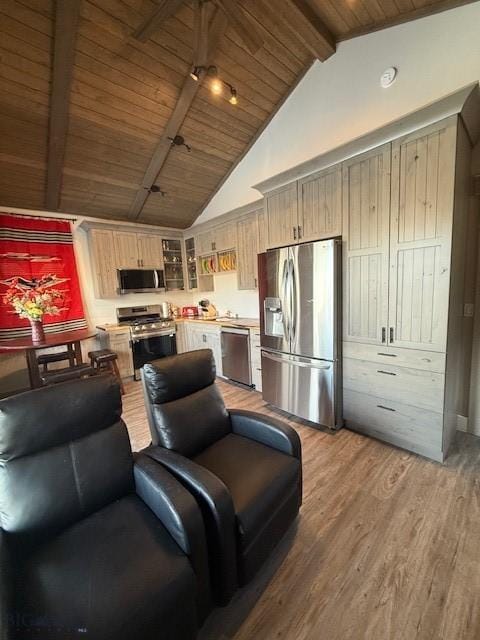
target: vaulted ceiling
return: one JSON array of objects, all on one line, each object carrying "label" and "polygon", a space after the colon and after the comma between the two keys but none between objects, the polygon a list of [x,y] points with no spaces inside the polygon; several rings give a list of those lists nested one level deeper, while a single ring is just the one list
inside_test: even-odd
[{"label": "vaulted ceiling", "polygon": [[[184,228],[191,225],[230,171],[237,164],[316,57],[323,60],[334,54],[337,41],[466,3],[460,0],[113,0],[0,0],[0,205],[71,213]],[[224,88],[222,95],[214,95],[210,89],[211,76],[206,71],[210,65],[215,66]],[[171,144],[176,135],[182,136],[188,147]],[[200,67],[197,82],[189,76],[194,64]],[[238,105],[230,104],[231,87],[237,91]]]}]

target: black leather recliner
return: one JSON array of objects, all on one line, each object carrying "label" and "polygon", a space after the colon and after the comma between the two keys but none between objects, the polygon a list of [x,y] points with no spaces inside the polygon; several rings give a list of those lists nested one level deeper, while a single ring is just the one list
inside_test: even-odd
[{"label": "black leather recliner", "polygon": [[133,459],[126,427],[121,418],[121,400],[118,385],[110,376],[99,376],[28,392],[0,401],[0,637],[51,639],[88,638],[92,640],[151,639],[187,640],[194,638],[199,624],[210,609],[209,569],[203,520],[198,506],[187,490],[161,466],[142,454]]},{"label": "black leather recliner", "polygon": [[152,437],[152,446],[143,451],[166,467],[191,491],[201,506],[205,521],[215,602],[222,605],[227,604],[239,584],[244,585],[251,579],[297,515],[302,499],[301,441],[295,430],[278,421],[256,413],[240,410],[227,410],[215,382],[215,364],[211,350],[205,349],[166,358],[144,365],[142,375],[147,411]]}]

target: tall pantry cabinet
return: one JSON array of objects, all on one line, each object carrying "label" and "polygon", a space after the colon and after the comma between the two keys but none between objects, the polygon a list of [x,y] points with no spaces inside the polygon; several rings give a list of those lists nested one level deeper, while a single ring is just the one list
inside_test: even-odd
[{"label": "tall pantry cabinet", "polygon": [[[270,247],[341,235],[343,252],[343,401],[346,426],[442,462],[455,436],[457,415],[464,413],[465,392],[468,379],[471,342],[471,318],[464,317],[464,303],[473,301],[473,291],[465,290],[465,283],[474,281],[475,259],[467,259],[467,236],[478,232],[469,215],[471,195],[471,151],[480,134],[480,97],[478,84],[465,88],[395,122],[257,185],[265,197],[268,231],[276,230],[266,243]],[[321,176],[329,176],[328,187],[314,181]],[[307,233],[305,215],[313,217]]]},{"label": "tall pantry cabinet", "polygon": [[458,383],[463,380],[466,353],[461,352],[462,341],[467,207],[463,206],[468,173],[471,146],[462,120],[456,115],[413,132],[363,156],[344,162],[344,415],[347,425],[442,462],[454,437],[456,428]]}]

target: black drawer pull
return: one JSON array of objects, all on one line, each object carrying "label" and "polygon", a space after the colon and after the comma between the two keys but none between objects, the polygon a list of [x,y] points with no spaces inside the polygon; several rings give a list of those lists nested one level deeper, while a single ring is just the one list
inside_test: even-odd
[{"label": "black drawer pull", "polygon": [[394,358],[398,356],[395,354],[385,353],[381,352],[377,352],[377,355],[381,356],[390,357]]},{"label": "black drawer pull", "polygon": [[385,405],[377,405],[378,408],[389,411],[394,412],[396,412],[396,410],[392,408],[384,406]]},{"label": "black drawer pull", "polygon": [[397,374],[392,372],[381,370],[377,370],[377,372],[383,374],[392,376],[396,376]]}]

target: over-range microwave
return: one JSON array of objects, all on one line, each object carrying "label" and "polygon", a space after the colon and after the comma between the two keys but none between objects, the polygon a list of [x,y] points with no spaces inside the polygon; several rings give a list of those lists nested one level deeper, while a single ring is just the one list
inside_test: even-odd
[{"label": "over-range microwave", "polygon": [[153,269],[117,269],[118,279],[118,292],[121,294],[150,292],[161,292],[165,291],[165,287],[164,274],[163,270]]}]

